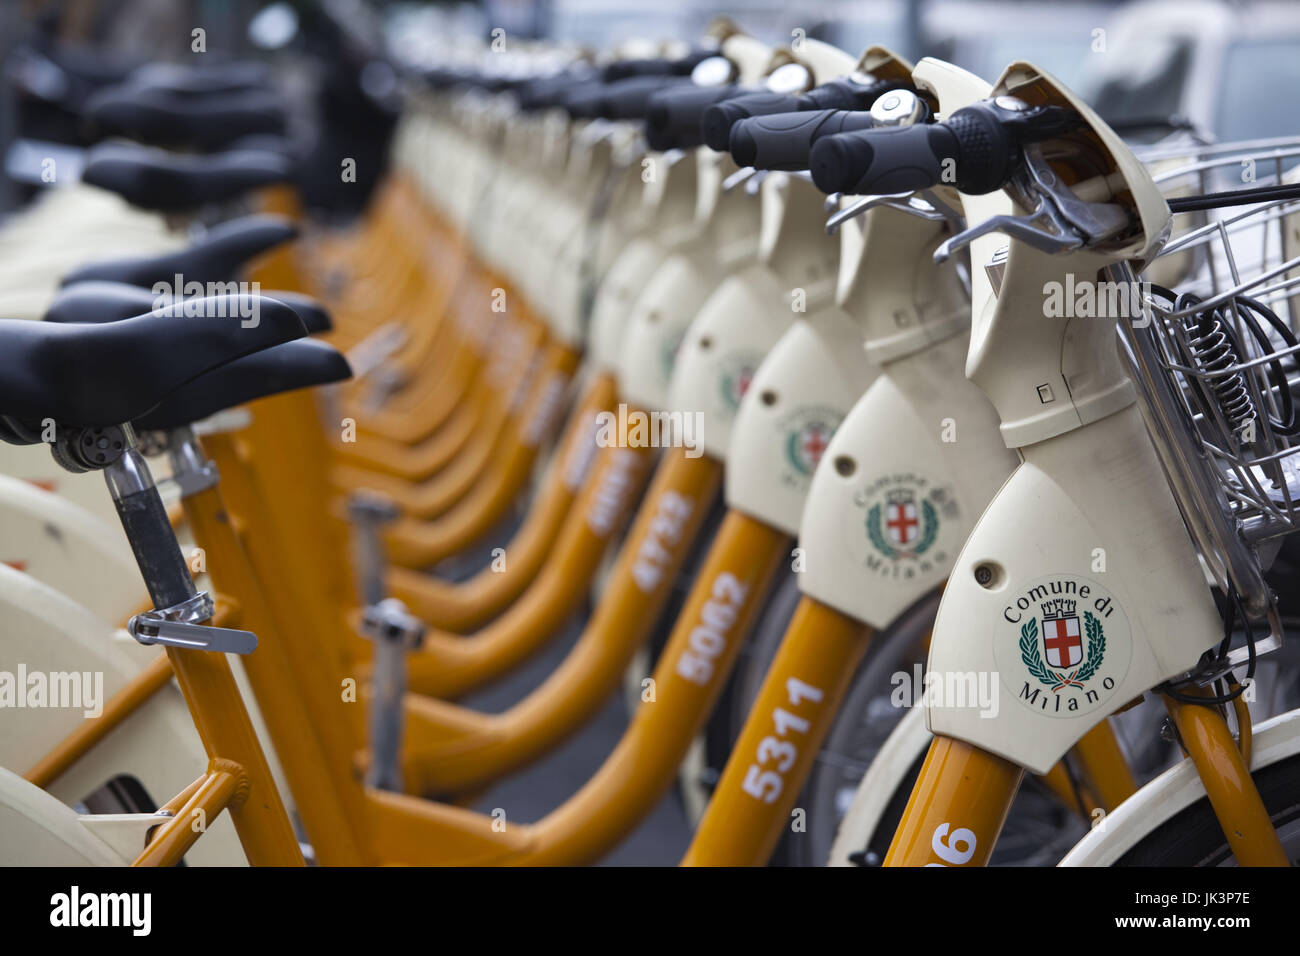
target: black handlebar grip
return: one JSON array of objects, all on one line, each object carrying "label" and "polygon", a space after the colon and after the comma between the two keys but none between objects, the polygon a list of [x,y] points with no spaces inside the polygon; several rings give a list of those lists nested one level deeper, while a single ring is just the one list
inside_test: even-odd
[{"label": "black handlebar grip", "polygon": [[661,150],[698,146],[703,142],[700,130],[702,115],[710,106],[737,95],[742,88],[734,85],[706,87],[689,84],[655,92],[648,100],[646,110],[646,135],[650,149]]},{"label": "black handlebar grip", "polygon": [[716,151],[728,151],[731,127],[740,120],[755,116],[799,111],[802,99],[796,95],[762,92],[733,98],[711,107],[705,111],[701,121],[701,132],[705,144]]},{"label": "black handlebar grip", "polygon": [[598,115],[605,84],[598,80],[593,80],[578,83],[564,90],[559,94],[556,104],[564,109],[575,119],[592,118]]},{"label": "black handlebar grip", "polygon": [[633,77],[658,74],[662,75],[670,72],[672,61],[665,58],[652,58],[615,61],[606,65],[602,71],[602,79],[607,82],[613,82]]},{"label": "black handlebar grip", "polygon": [[821,138],[812,148],[809,167],[815,185],[824,192],[873,195],[915,191],[952,180],[957,174],[959,144],[952,132],[943,123],[900,127],[883,127]]},{"label": "black handlebar grip", "polygon": [[535,78],[516,88],[515,93],[521,109],[525,111],[535,111],[557,106],[562,103],[567,92],[582,83],[590,81],[590,77],[570,74]]},{"label": "black handlebar grip", "polygon": [[895,89],[912,89],[907,82],[899,80],[883,80],[865,84],[846,79],[829,82],[816,87],[801,97],[803,110],[824,109],[863,111],[870,109],[875,100],[886,92]]},{"label": "black handlebar grip", "polygon": [[984,194],[1001,188],[1012,174],[1018,156],[1019,146],[1000,114],[982,102],[955,112],[942,124],[950,130],[959,146],[960,160],[956,169],[956,186],[963,192],[974,195]]},{"label": "black handlebar grip", "polygon": [[643,119],[651,96],[659,91],[683,85],[689,81],[681,77],[650,75],[629,78],[605,85],[596,116],[613,120]]},{"label": "black handlebar grip", "polygon": [[738,122],[732,127],[729,146],[731,154],[738,164],[766,170],[808,170],[812,146],[820,137],[872,127],[872,119],[869,113],[858,111],[823,109],[748,118]]},{"label": "black handlebar grip", "polygon": [[656,75],[661,76],[673,75],[678,76],[687,76],[701,60],[718,55],[716,50],[699,49],[692,51],[682,58],[673,59],[665,58],[653,58],[616,61],[606,65],[603,71],[603,78],[607,81],[614,81],[632,77]]}]

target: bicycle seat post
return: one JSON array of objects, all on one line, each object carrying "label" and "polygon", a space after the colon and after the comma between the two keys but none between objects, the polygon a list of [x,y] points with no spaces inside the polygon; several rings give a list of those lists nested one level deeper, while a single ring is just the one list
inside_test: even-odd
[{"label": "bicycle seat post", "polygon": [[369,735],[370,762],[367,778],[368,786],[400,792],[402,785],[400,760],[403,720],[403,704],[407,686],[406,653],[420,645],[425,631],[423,623],[413,616],[399,599],[384,596],[386,562],[381,530],[399,516],[394,503],[376,494],[357,492],[350,497],[348,508],[356,530],[360,591],[365,602],[360,627],[362,635],[374,645],[372,665]]},{"label": "bicycle seat post", "polygon": [[[250,864],[303,865],[303,856],[224,653],[252,653],[258,642],[251,632],[209,626],[215,607],[211,595],[196,588],[151,473],[130,424],[108,426],[59,428],[52,453],[62,467],[75,472],[101,470],[155,608],[131,618],[126,629],[142,644],[163,644],[210,758],[209,774],[235,773],[244,783],[230,799],[212,805],[211,810],[228,809]],[[140,859],[168,863],[194,840],[192,836],[169,834],[167,840],[147,849]]]}]

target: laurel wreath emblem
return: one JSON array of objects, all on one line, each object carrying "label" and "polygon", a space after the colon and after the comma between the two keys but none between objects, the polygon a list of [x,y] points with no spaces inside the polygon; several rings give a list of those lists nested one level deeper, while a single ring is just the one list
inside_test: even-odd
[{"label": "laurel wreath emblem", "polygon": [[741,397],[738,393],[737,378],[735,375],[728,374],[721,377],[721,396],[727,407],[733,410],[738,408]]},{"label": "laurel wreath emblem", "polygon": [[1106,645],[1103,628],[1099,620],[1086,610],[1084,616],[1085,633],[1087,638],[1087,658],[1079,668],[1067,674],[1049,669],[1040,655],[1038,638],[1039,632],[1037,618],[1031,618],[1021,629],[1019,648],[1023,661],[1032,676],[1056,692],[1067,686],[1083,687],[1087,680],[1094,676],[1103,662]]},{"label": "laurel wreath emblem", "polygon": [[878,503],[869,510],[867,516],[867,530],[873,545],[885,556],[892,559],[899,557],[914,557],[923,554],[933,543],[938,534],[939,521],[936,510],[930,502],[922,500],[922,535],[915,547],[909,551],[900,551],[892,546],[883,533],[881,523],[882,506]]},{"label": "laurel wreath emblem", "polygon": [[806,466],[804,458],[800,453],[798,443],[802,430],[800,429],[788,433],[786,446],[787,456],[793,467],[803,475],[811,475],[816,465],[815,461]]}]

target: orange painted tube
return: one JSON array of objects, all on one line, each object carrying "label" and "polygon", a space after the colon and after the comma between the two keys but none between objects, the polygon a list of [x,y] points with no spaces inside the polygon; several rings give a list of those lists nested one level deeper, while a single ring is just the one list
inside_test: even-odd
[{"label": "orange painted tube", "polygon": [[[410,688],[417,692],[453,697],[501,674],[555,636],[584,599],[603,556],[646,480],[651,449],[595,449],[594,426],[584,442],[575,441],[562,465],[566,482],[574,483],[590,470],[554,544],[540,557],[545,571],[532,581],[510,611],[486,629],[470,637],[435,632],[428,635],[423,649],[410,655]],[[297,593],[298,617],[309,616],[313,620],[317,650],[335,651],[340,663],[368,655],[369,647],[346,625],[345,612],[356,606],[345,599],[354,593],[350,578],[338,574],[344,547],[330,532],[340,530],[316,505],[310,476],[285,496],[283,456],[309,458],[310,454],[297,452],[295,443],[305,438],[308,430],[288,427],[311,411],[300,405],[305,395],[285,395],[257,404],[250,436],[257,444],[258,454],[245,453],[249,443],[234,435],[213,435],[204,440],[206,448],[221,470],[226,497],[237,514],[261,503],[272,502],[266,521],[255,526],[275,528],[280,542],[294,542],[299,547],[280,558],[277,578],[288,584],[272,593],[276,601]],[[256,494],[242,492],[245,475],[255,475],[260,489]],[[607,382],[595,397],[607,397],[612,384]],[[505,566],[518,572],[512,558]]]},{"label": "orange painted tube", "polygon": [[1193,761],[1210,803],[1239,865],[1281,867],[1291,864],[1252,777],[1221,713],[1212,706],[1182,702],[1165,695],[1166,707],[1173,719],[1183,746]]},{"label": "orange painted tube", "polygon": [[[494,352],[488,370],[488,384],[506,385],[518,380],[519,372],[516,366],[521,348],[526,349],[530,341],[534,349],[543,332],[542,324],[522,309],[515,309],[506,314],[507,322],[492,322]],[[426,439],[429,434],[427,419],[411,415],[409,408],[404,408],[398,395],[390,404],[378,412],[367,415],[359,414],[367,429],[398,441],[413,443]],[[450,309],[464,309],[466,314],[491,321],[490,306],[495,286],[481,275],[465,276],[464,287],[453,298]],[[417,381],[436,383],[437,377],[430,378],[424,369]],[[523,337],[516,342],[515,335]]]},{"label": "orange painted tube", "polygon": [[708,718],[731,673],[739,650],[763,607],[775,572],[791,546],[788,536],[734,510],[726,515],[701,567],[631,723],[615,750],[591,779],[572,798],[530,828],[529,852],[511,863],[534,865],[578,865],[593,862],[612,848],[650,812],[671,785],[693,739]]},{"label": "orange painted tube", "polygon": [[[474,343],[443,329],[429,350],[434,353],[425,367],[411,377],[403,379],[401,372],[391,368],[396,356],[387,358],[385,372],[396,376],[400,385],[391,392],[378,397],[373,392],[374,386],[365,376],[345,388],[344,408],[358,420],[358,433],[371,441],[383,441],[400,448],[428,442],[445,426],[458,407],[469,399],[480,382],[485,365],[484,356],[478,355]],[[384,420],[403,423],[399,434],[384,426]]]},{"label": "orange painted tube", "polygon": [[[224,761],[213,761],[213,766],[172,818],[155,829],[149,843],[131,865],[139,867],[167,867],[177,865],[210,823],[237,798],[243,769]],[[196,820],[205,821],[203,826],[194,826]]]},{"label": "orange painted tube", "polygon": [[239,806],[230,808],[233,822],[249,863],[255,865],[304,866],[300,848],[229,665],[224,655],[167,646],[166,651],[209,758],[222,758],[239,764],[248,781],[250,795]]},{"label": "orange painted tube", "polygon": [[612,408],[615,392],[612,376],[602,375],[593,380],[568,423],[556,460],[551,466],[521,528],[504,547],[500,566],[496,561],[466,581],[451,583],[398,566],[389,569],[388,582],[390,593],[404,601],[414,614],[435,628],[464,634],[493,620],[533,582],[550,555],[590,471],[595,451],[596,414]]},{"label": "orange painted tube", "polygon": [[[334,468],[331,475],[334,486],[341,492],[364,490],[380,493],[389,498],[405,513],[427,520],[438,517],[453,508],[490,469],[493,459],[518,438],[517,423],[511,422],[503,407],[489,413],[490,424],[486,422],[482,431],[474,433],[448,466],[425,482],[413,485],[403,480],[375,474],[371,470],[345,466]],[[404,554],[418,553],[419,542],[407,548],[403,537],[388,535],[395,547],[389,558],[405,564]]]},{"label": "orange painted tube", "polygon": [[413,562],[431,564],[457,553],[471,546],[503,519],[527,486],[542,447],[551,437],[562,412],[579,356],[575,351],[557,344],[548,349],[549,355],[538,373],[518,419],[518,427],[510,431],[514,438],[498,445],[489,468],[455,505],[432,522],[420,522],[409,514],[397,522],[385,535],[393,562],[410,566]]},{"label": "orange painted tube", "polygon": [[1023,768],[1003,758],[949,737],[934,737],[884,862],[885,866],[986,866],[1025,773]]},{"label": "orange painted tube", "polygon": [[802,597],[683,861],[688,866],[764,866],[791,819],[791,813],[873,635],[871,627],[806,596]]},{"label": "orange painted tube", "polygon": [[[389,494],[405,512],[429,518],[444,514],[465,497],[490,469],[494,461],[509,455],[511,450],[522,441],[523,424],[515,414],[538,370],[538,362],[529,360],[507,404],[499,408],[500,427],[494,424],[481,435],[476,434],[468,447],[464,448],[450,465],[430,480],[406,492],[389,484],[379,484],[368,473],[350,469],[335,469],[335,483],[346,489],[367,488]],[[411,565],[410,556],[418,557],[425,542],[417,541],[408,548],[406,540],[402,535],[389,534],[390,559],[396,562]]]},{"label": "orange painted tube", "polygon": [[[215,486],[182,499],[196,540],[207,554],[209,573],[219,590],[238,596],[245,625],[259,635],[259,646],[241,661],[272,739],[278,742],[277,754],[319,859],[328,865],[360,865],[364,860],[364,837],[352,828],[360,814],[358,799],[349,807],[340,798],[347,788],[331,775],[332,765],[308,713],[286,689],[307,675],[293,666],[286,654],[281,625],[266,601],[244,544],[249,539],[240,535],[228,514]],[[252,534],[267,538],[275,533],[269,522],[260,522]]]},{"label": "orange painted tube", "polygon": [[673,582],[720,487],[722,464],[707,457],[688,458],[682,448],[666,450],[646,499],[629,532],[596,609],[569,656],[538,689],[505,713],[486,714],[422,696],[408,699],[404,762],[405,776],[411,789],[431,793],[459,792],[481,786],[540,757],[563,740],[595,712],[618,685],[621,676],[666,603]]},{"label": "orange painted tube", "polygon": [[1110,813],[1137,790],[1137,782],[1116,737],[1113,726],[1108,718],[1094,727],[1077,742],[1073,750],[1078,759],[1082,775],[1090,793],[1095,795],[1102,808]]},{"label": "orange painted tube", "polygon": [[420,649],[408,655],[408,687],[412,692],[447,699],[455,698],[509,671],[557,636],[585,599],[607,549],[624,523],[648,477],[650,453],[648,449],[602,449],[591,480],[571,514],[542,571],[512,608],[491,624],[470,636],[434,632],[426,635]]},{"label": "orange painted tube", "polygon": [[[401,479],[408,483],[426,480],[448,465],[476,432],[492,430],[494,426],[488,415],[492,410],[490,396],[485,388],[474,388],[457,397],[446,419],[428,439],[416,445],[410,445],[381,436],[370,435],[362,426],[358,428],[356,442],[337,442],[331,447],[340,464],[354,467],[382,476]],[[405,484],[392,483],[399,493],[409,493]]]},{"label": "orange painted tube", "polygon": [[1063,761],[1057,761],[1047,773],[1037,777],[1067,809],[1090,821],[1093,811],[1101,806],[1099,800],[1092,796],[1087,787],[1081,784],[1076,794],[1075,785]]}]

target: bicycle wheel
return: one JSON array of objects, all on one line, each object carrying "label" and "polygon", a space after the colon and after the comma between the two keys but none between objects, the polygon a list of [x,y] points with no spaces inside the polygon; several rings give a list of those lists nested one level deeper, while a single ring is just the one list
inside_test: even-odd
[{"label": "bicycle wheel", "polygon": [[804,831],[788,831],[773,856],[773,863],[797,866],[822,866],[827,861],[838,828],[871,761],[907,711],[907,706],[898,706],[895,699],[900,686],[895,675],[904,675],[910,682],[924,665],[926,654],[925,639],[937,612],[939,595],[937,591],[911,607],[900,618],[873,638],[869,649],[854,678],[851,688],[817,757],[797,804],[806,810]]},{"label": "bicycle wheel", "polygon": [[[1115,862],[1116,866],[1166,866],[1181,867],[1232,866],[1236,863],[1207,797],[1202,797],[1151,831]],[[1293,865],[1300,863],[1300,755],[1293,755],[1278,762],[1254,771],[1252,775],[1289,859]]]}]

